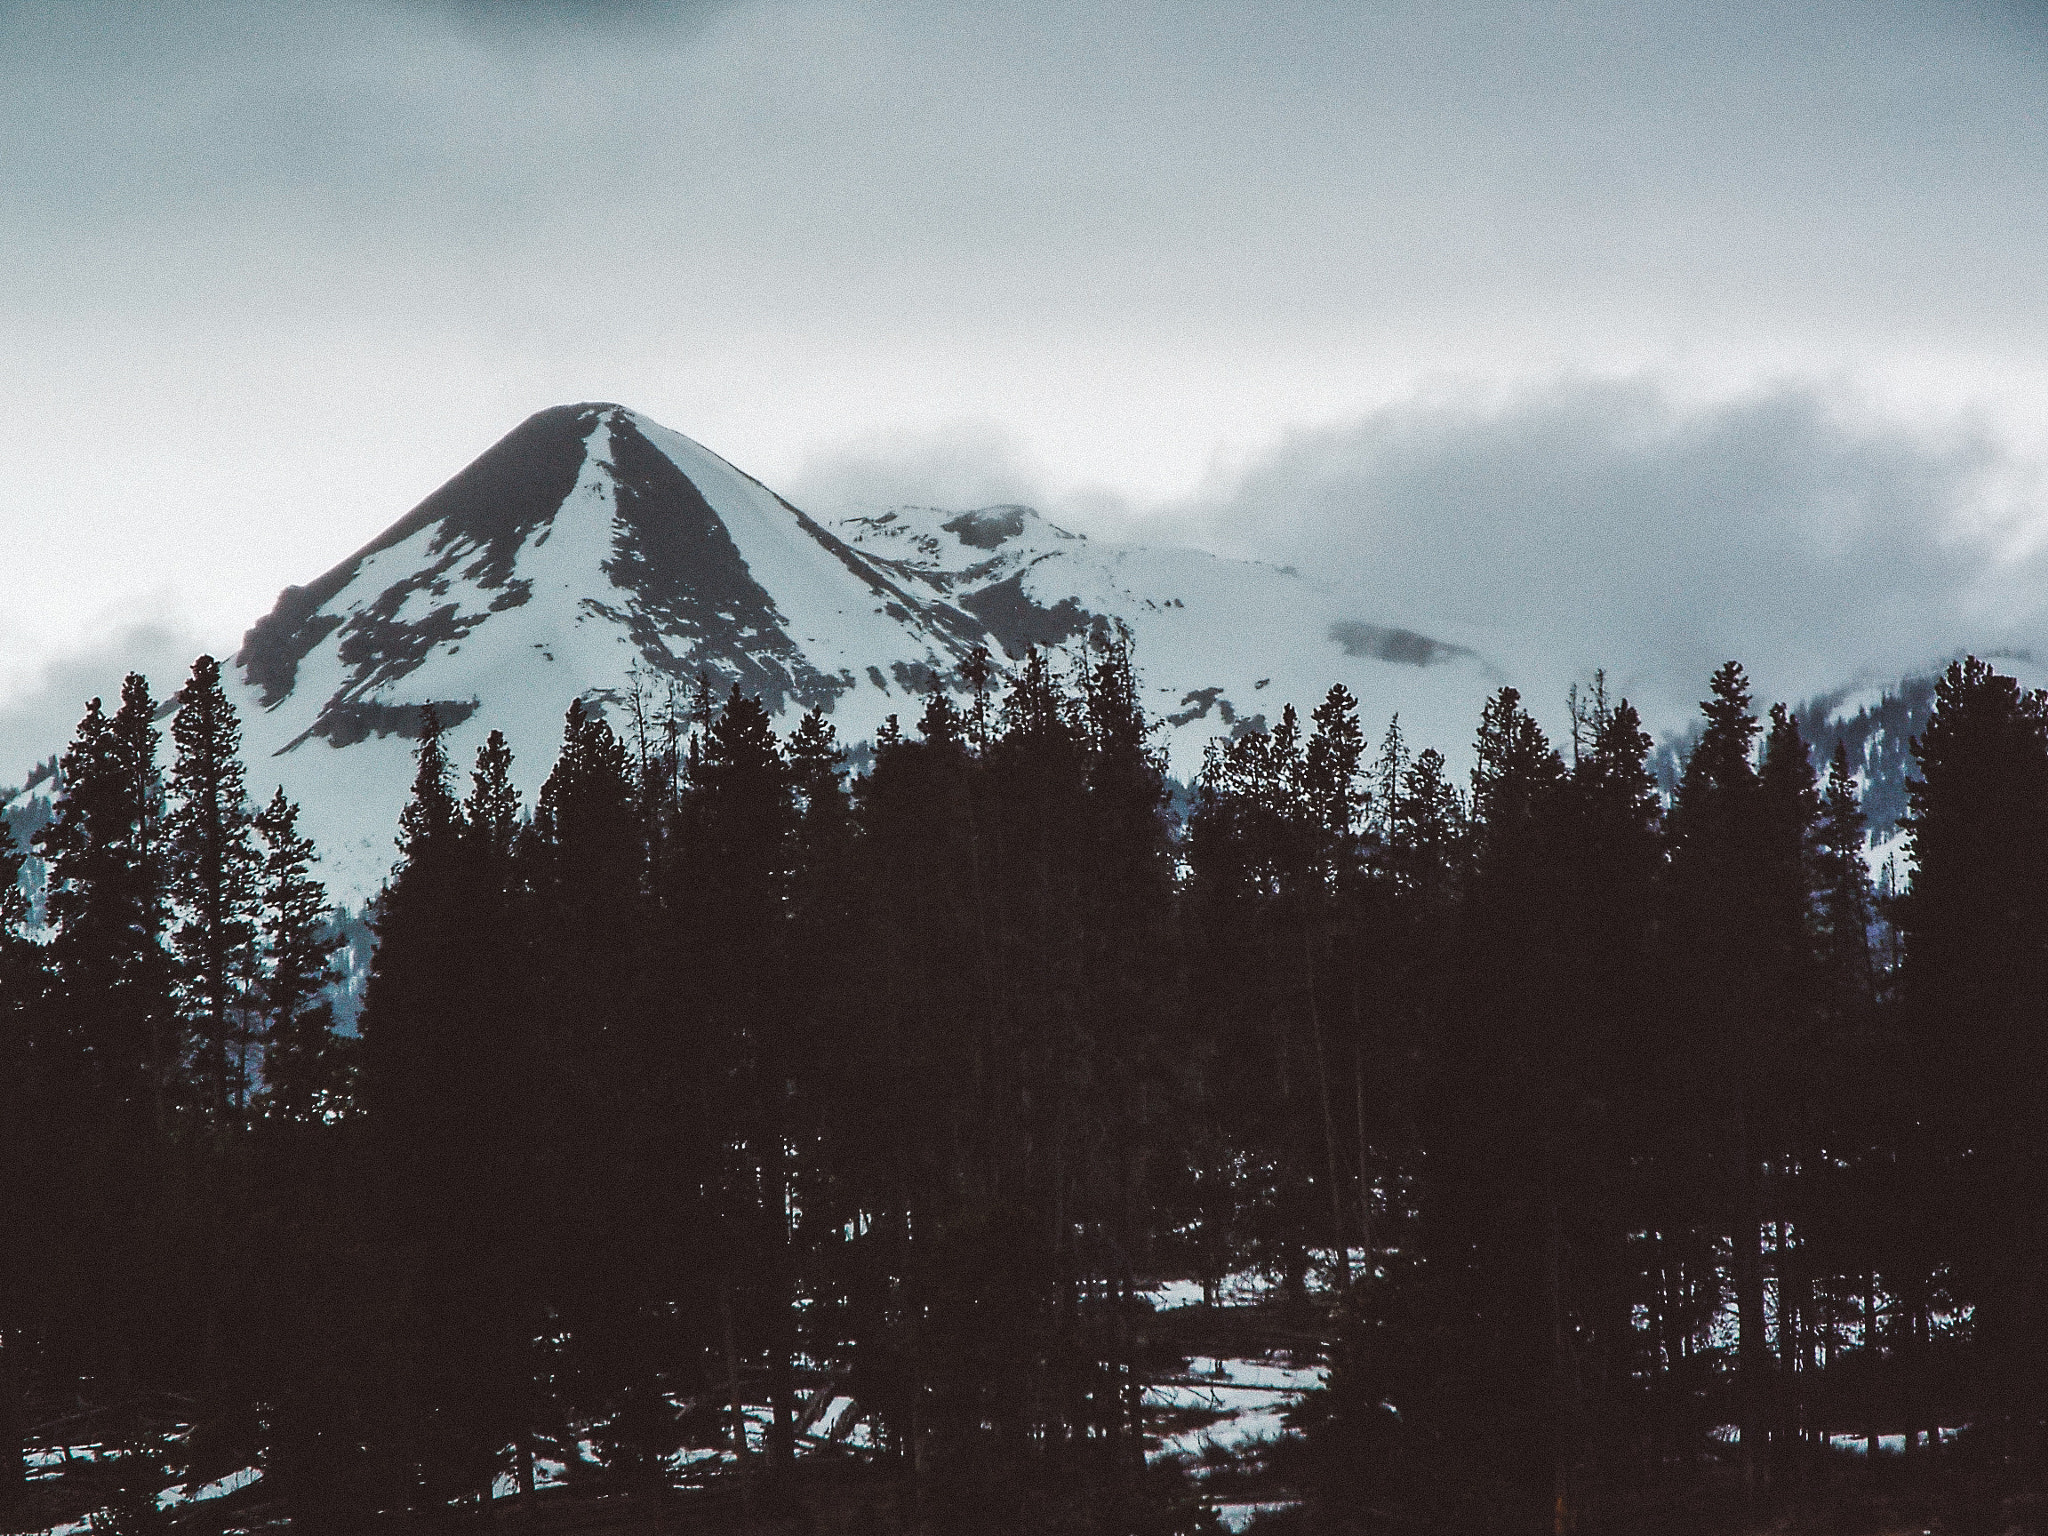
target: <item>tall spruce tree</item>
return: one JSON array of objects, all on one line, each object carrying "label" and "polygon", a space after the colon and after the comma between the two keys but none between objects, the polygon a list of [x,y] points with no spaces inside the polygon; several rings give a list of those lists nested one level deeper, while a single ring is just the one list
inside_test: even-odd
[{"label": "tall spruce tree", "polygon": [[1934,709],[1914,749],[1919,776],[1909,782],[1908,846],[1915,866],[1913,885],[1898,909],[1906,947],[1902,983],[1908,1055],[1922,1083],[1921,1111],[1934,1133],[1915,1149],[1912,1208],[1937,1221],[1989,1368],[1977,1413],[2008,1454],[2038,1469],[2044,1416],[2048,1417],[2048,1313],[2048,1143],[2038,1109],[2048,1089],[2048,1033],[2041,1028],[2040,1001],[2048,985],[2048,694],[2027,691],[1974,656],[1952,664],[1936,685]]},{"label": "tall spruce tree", "polygon": [[56,1191],[45,1177],[57,1142],[46,1118],[56,1106],[58,1085],[49,1077],[54,1043],[45,1033],[40,951],[26,933],[31,910],[22,882],[25,857],[5,819],[0,817],[0,1061],[7,1063],[0,1075],[0,1513],[12,1508],[28,1486],[24,1447],[30,1341],[48,1300],[42,1293],[50,1271],[48,1256],[55,1244],[45,1201]]},{"label": "tall spruce tree", "polygon": [[1866,857],[1868,826],[1845,743],[1838,741],[1831,757],[1816,835],[1816,851],[1820,960],[1829,995],[1836,1009],[1855,1012],[1868,1005],[1876,989],[1870,933],[1874,915],[1874,889]]},{"label": "tall spruce tree", "polygon": [[[643,1481],[658,1481],[662,1461],[681,1441],[668,1395],[697,1386],[668,1378],[676,1363],[661,1321],[672,1278],[656,1267],[675,1257],[677,1211],[670,1189],[671,1134],[658,1121],[669,1069],[656,1022],[669,999],[649,987],[648,839],[632,754],[597,711],[577,700],[566,713],[560,753],[540,791],[524,860],[530,912],[534,1081],[515,1090],[544,1131],[538,1177],[551,1211],[547,1294],[566,1344],[556,1370],[566,1409],[604,1424],[609,1455]],[[477,804],[498,797],[483,787],[495,776],[490,762],[480,757]]]},{"label": "tall spruce tree", "polygon": [[1313,730],[1305,752],[1303,780],[1311,815],[1327,846],[1323,856],[1332,877],[1355,856],[1361,814],[1366,810],[1371,797],[1359,782],[1365,743],[1354,695],[1337,683],[1312,713]]},{"label": "tall spruce tree", "polygon": [[337,1035],[327,994],[334,957],[342,942],[331,926],[325,888],[311,872],[318,855],[311,840],[297,829],[298,808],[280,787],[251,824],[261,842],[259,936],[264,964],[258,991],[264,1022],[264,1113],[289,1123],[310,1123],[345,1113],[353,1092],[353,1041]]},{"label": "tall spruce tree", "polygon": [[1821,804],[1814,767],[1796,715],[1780,703],[1771,707],[1758,780],[1758,798],[1766,842],[1753,884],[1761,906],[1758,948],[1751,958],[1766,997],[1759,1053],[1755,1121],[1767,1184],[1761,1216],[1769,1228],[1776,1285],[1777,1360],[1773,1376],[1773,1479],[1792,1480],[1805,1472],[1799,1449],[1804,1343],[1812,1331],[1812,1290],[1807,1239],[1812,1224],[1802,1218],[1822,1156],[1818,1086],[1827,1069],[1834,1043],[1821,1033],[1829,1021],[1821,1004],[1815,919],[1816,840]]},{"label": "tall spruce tree", "polygon": [[93,699],[62,762],[63,795],[36,843],[48,866],[47,912],[52,931],[49,955],[63,1009],[104,1101],[157,1128],[164,1127],[178,1044],[170,996],[172,965],[165,944],[165,875],[160,831],[164,808],[154,707],[145,678],[131,673],[124,683],[120,707],[110,720]]},{"label": "tall spruce tree", "polygon": [[[1473,1500],[1493,1522],[1515,1507],[1565,1500],[1579,1442],[1571,1300],[1565,1285],[1581,1086],[1574,1080],[1567,1032],[1572,1022],[1559,875],[1564,862],[1567,769],[1513,688],[1502,688],[1483,710],[1471,777],[1470,866],[1438,1081],[1430,1101],[1436,1123],[1423,1234],[1429,1262],[1439,1269],[1448,1323],[1457,1331],[1460,1385],[1443,1427],[1453,1441],[1470,1435],[1500,1445],[1500,1455],[1486,1456],[1466,1441]],[[1501,1157],[1505,1145],[1524,1149],[1520,1158]]]},{"label": "tall spruce tree", "polygon": [[1736,1362],[1738,1426],[1745,1491],[1754,1498],[1765,1470],[1769,1382],[1762,1252],[1762,1170],[1765,1145],[1759,1110],[1769,1081],[1764,1066],[1774,1000],[1757,959],[1775,948],[1768,921],[1773,855],[1771,824],[1761,801],[1752,745],[1761,727],[1751,709],[1748,681],[1740,665],[1731,661],[1713,673],[1710,698],[1702,703],[1703,731],[1684,768],[1670,814],[1672,918],[1678,983],[1687,1008],[1682,1077],[1709,1118],[1698,1130],[1710,1167],[1719,1167],[1725,1226],[1732,1236],[1739,1336]]},{"label": "tall spruce tree", "polygon": [[166,1199],[180,1044],[171,991],[173,964],[166,945],[163,796],[154,705],[145,678],[130,673],[112,718],[93,700],[61,762],[63,795],[35,842],[47,865],[51,1031],[66,1067],[67,1122],[79,1152],[68,1173],[70,1209],[63,1316],[53,1321],[74,1373],[102,1375],[118,1393],[168,1367],[190,1344],[189,1320],[177,1314],[182,1295],[161,1284],[150,1245],[151,1219]]},{"label": "tall spruce tree", "polygon": [[413,789],[400,818],[400,861],[379,900],[377,949],[362,1013],[362,1095],[377,1161],[379,1217],[406,1285],[406,1304],[395,1322],[407,1366],[391,1432],[405,1443],[411,1498],[427,1509],[487,1491],[502,1465],[504,1447],[522,1442],[532,1396],[534,1342],[542,1323],[527,1266],[502,1215],[523,1195],[507,1146],[538,1129],[509,1118],[502,1085],[510,1060],[505,1021],[495,1005],[509,989],[504,957],[487,942],[498,930],[481,927],[468,827],[453,789],[439,721],[432,708],[422,710]]},{"label": "tall spruce tree", "polygon": [[[765,1357],[773,1416],[767,1442],[769,1476],[778,1485],[786,1481],[794,1454],[795,1300],[790,1215],[794,1207],[790,1156],[794,1110],[789,1089],[798,1073],[790,1030],[787,903],[795,852],[796,811],[789,769],[763,706],[735,688],[708,730],[694,783],[696,875],[717,907],[699,909],[698,931],[723,961],[699,982],[699,993],[728,1071],[730,1144],[738,1159],[726,1191],[736,1256],[752,1254],[759,1278],[750,1286],[729,1275],[736,1302]],[[943,686],[933,686],[920,728],[935,740],[957,745],[960,721]]]},{"label": "tall spruce tree", "polygon": [[1331,1224],[1330,1237],[1337,1258],[1339,1290],[1348,1290],[1351,1281],[1350,1252],[1354,1236],[1364,1248],[1368,1218],[1360,1195],[1352,1193],[1362,1180],[1363,1138],[1339,1135],[1340,1111],[1346,1079],[1358,1093],[1358,1012],[1355,1006],[1348,1017],[1332,1005],[1343,995],[1339,950],[1356,940],[1353,908],[1361,871],[1360,817],[1370,798],[1359,782],[1364,740],[1355,698],[1341,684],[1333,686],[1311,714],[1313,728],[1303,755],[1302,808],[1315,875],[1301,886],[1304,1000],[1314,1064]]},{"label": "tall spruce tree", "polygon": [[1666,1015],[1657,909],[1664,875],[1660,801],[1648,760],[1652,741],[1628,701],[1609,698],[1604,675],[1596,674],[1589,690],[1574,699],[1573,746],[1562,869],[1569,891],[1561,935],[1569,978],[1559,1042],[1565,1071],[1576,1092],[1564,1145],[1570,1150],[1568,1243],[1573,1296],[1575,1382],[1587,1434],[1580,1447],[1603,1482],[1624,1476],[1630,1452],[1642,1443],[1634,1382],[1646,1376],[1661,1389],[1657,1340],[1637,1337],[1636,1308],[1655,1320],[1664,1310],[1661,1251],[1676,1214],[1654,1201],[1652,1171],[1664,1150],[1658,1073],[1663,1045],[1657,1025]]},{"label": "tall spruce tree", "polygon": [[179,694],[171,732],[176,754],[170,779],[166,845],[170,901],[180,918],[171,938],[178,961],[178,994],[193,1058],[202,1116],[218,1135],[238,1128],[245,1114],[250,1080],[252,994],[257,978],[258,885],[260,865],[246,793],[239,720],[221,685],[219,664],[203,654]]}]

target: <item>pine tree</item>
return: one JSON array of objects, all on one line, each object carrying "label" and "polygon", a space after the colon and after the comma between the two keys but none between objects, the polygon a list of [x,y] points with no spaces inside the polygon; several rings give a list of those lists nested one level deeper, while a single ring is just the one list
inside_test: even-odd
[{"label": "pine tree", "polygon": [[[446,752],[437,713],[428,706],[421,711],[413,786],[399,819],[399,862],[376,903],[377,949],[367,986],[361,1023],[364,1103],[392,1170],[420,1159],[428,1164],[455,1151],[444,1144],[450,1124],[441,1111],[458,1089],[463,1065],[455,1027],[469,1000],[462,989],[464,946],[454,918],[462,895],[460,844],[463,824],[450,784]],[[409,1194],[426,1192],[394,1190],[404,1204]]]},{"label": "pine tree", "polygon": [[1762,909],[1760,942],[1751,960],[1765,993],[1756,1105],[1759,1153],[1769,1167],[1769,1206],[1760,1212],[1772,1233],[1777,1282],[1778,1369],[1774,1378],[1773,1477],[1782,1481],[1803,1471],[1796,1458],[1804,1381],[1802,1341],[1811,1330],[1812,1301],[1804,1211],[1821,1163],[1819,1084],[1840,1046],[1821,1033],[1829,1018],[1822,1004],[1815,921],[1816,831],[1821,805],[1813,763],[1796,717],[1782,703],[1771,706],[1758,781],[1758,801],[1766,843],[1753,883]]},{"label": "pine tree", "polygon": [[1664,872],[1661,806],[1649,758],[1652,742],[1629,702],[1609,699],[1604,675],[1596,674],[1590,690],[1575,699],[1569,823],[1562,863],[1570,894],[1562,935],[1572,998],[1560,1036],[1568,1074],[1580,1094],[1574,1130],[1569,1238],[1579,1327],[1574,1343],[1593,1451],[1611,1477],[1642,1409],[1632,1384],[1647,1375],[1661,1409],[1678,1407],[1670,1379],[1659,1374],[1658,1339],[1638,1337],[1633,1314],[1639,1306],[1654,1320],[1667,1314],[1659,1279],[1680,1246],[1669,1243],[1676,1221],[1691,1218],[1660,1203],[1657,1176],[1664,1153],[1663,1040],[1659,1024],[1667,1014],[1658,917]]},{"label": "pine tree", "polygon": [[[1331,1210],[1331,1236],[1338,1259],[1338,1288],[1349,1292],[1353,1199],[1346,1197],[1354,1166],[1362,1169],[1364,1146],[1346,1147],[1339,1135],[1335,1082],[1338,1064],[1348,1058],[1356,1068],[1360,1041],[1345,1043],[1325,1001],[1337,995],[1328,972],[1333,948],[1350,937],[1348,901],[1360,876],[1357,822],[1369,798],[1358,783],[1364,742],[1353,696],[1341,685],[1334,685],[1312,714],[1313,730],[1303,756],[1301,814],[1315,872],[1302,888],[1305,1004],[1314,1059],[1324,1147],[1324,1170]],[[1365,1201],[1359,1200],[1356,1223],[1371,1264]]]},{"label": "pine tree", "polygon": [[265,1021],[263,1067],[265,1113],[288,1123],[316,1123],[344,1113],[352,1095],[352,1042],[336,1034],[326,993],[340,939],[332,932],[324,886],[310,872],[318,856],[311,839],[297,830],[298,808],[279,787],[252,824],[262,844],[260,941],[265,965],[259,993]]},{"label": "pine tree", "polygon": [[918,729],[922,738],[930,744],[951,747],[961,745],[966,735],[967,722],[963,721],[944,682],[935,677],[927,696],[925,707],[918,723]]},{"label": "pine tree", "polygon": [[1001,714],[1004,734],[1013,736],[1048,738],[1064,734],[1067,728],[1067,704],[1049,657],[1036,647],[1028,649],[1021,668],[1012,679],[1002,703]]},{"label": "pine tree", "polygon": [[46,952],[51,984],[51,1037],[66,1065],[67,1134],[80,1151],[68,1173],[71,1205],[66,1260],[73,1265],[64,1307],[71,1320],[91,1319],[72,1367],[126,1382],[187,1344],[186,1319],[167,1317],[180,1298],[158,1283],[145,1217],[164,1195],[180,1050],[171,990],[173,965],[165,944],[163,799],[154,708],[145,678],[130,673],[112,719],[92,700],[62,761],[63,796],[35,844],[47,862],[46,913],[52,932]]},{"label": "pine tree", "polygon": [[32,1330],[46,1304],[39,1293],[48,1282],[54,1235],[46,1232],[45,1202],[59,1193],[43,1176],[55,1141],[46,1122],[57,1094],[47,1057],[53,1043],[43,1037],[41,955],[26,933],[31,907],[21,884],[25,857],[4,817],[0,817],[0,1058],[7,1066],[0,1074],[0,1513],[11,1509],[28,1486],[24,1455],[26,1362]]},{"label": "pine tree", "polygon": [[1821,963],[1834,1008],[1854,1015],[1872,1001],[1874,984],[1870,931],[1874,913],[1874,891],[1866,859],[1867,823],[1844,743],[1838,741],[1831,759],[1816,839]]},{"label": "pine tree", "polygon": [[396,1405],[398,1435],[415,1425],[408,1451],[414,1498],[430,1506],[489,1487],[503,1447],[520,1437],[533,1338],[540,1329],[506,1254],[504,1212],[516,1190],[504,1152],[509,1139],[535,1134],[522,1104],[509,1115],[501,1092],[506,1025],[494,1005],[512,986],[492,931],[479,923],[467,827],[452,789],[439,720],[430,707],[422,713],[413,790],[400,818],[400,861],[378,902],[378,945],[361,1015],[361,1096],[377,1166],[376,1216],[406,1287],[406,1303],[395,1322],[409,1367]]},{"label": "pine tree", "polygon": [[[1495,1482],[1484,1501],[1509,1507],[1564,1499],[1581,1438],[1566,1261],[1574,1225],[1580,1085],[1574,1079],[1562,875],[1566,861],[1567,771],[1514,688],[1501,688],[1482,710],[1471,775],[1467,878],[1445,1006],[1438,1075],[1431,1086],[1421,1244],[1447,1324],[1457,1335],[1449,1401],[1438,1408],[1450,1445]],[[1501,1448],[1491,1456],[1479,1448],[1490,1439]]]},{"label": "pine tree", "polygon": [[1768,1374],[1762,1257],[1762,1173],[1767,1141],[1759,1116],[1768,1083],[1765,1062],[1770,1040],[1766,1022],[1778,1012],[1759,958],[1777,947],[1769,922],[1774,825],[1762,802],[1751,748],[1759,729],[1743,668],[1731,660],[1714,673],[1700,740],[1687,760],[1668,821],[1677,975],[1688,1013],[1682,1076],[1710,1116],[1701,1136],[1721,1149],[1719,1182],[1729,1197],[1738,1306],[1737,1403],[1745,1494],[1759,1492],[1768,1419]]},{"label": "pine tree", "polygon": [[[704,963],[701,952],[676,951],[674,981],[649,980],[659,945],[651,926],[649,829],[631,754],[600,715],[577,700],[566,714],[560,753],[539,793],[530,837],[520,858],[527,916],[531,1076],[506,1087],[540,1131],[533,1164],[551,1216],[546,1226],[546,1301],[566,1342],[553,1366],[566,1411],[604,1423],[610,1455],[642,1480],[658,1480],[662,1459],[679,1443],[666,1372],[676,1365],[659,1303],[673,1298],[679,1256],[677,1184],[696,1175],[693,1159],[676,1159],[674,1147],[686,1128],[662,1122],[691,1103],[692,1073],[709,1065],[690,1056],[680,1013],[689,974]],[[699,761],[702,731],[690,738],[691,772]],[[507,1146],[505,1154],[517,1167],[520,1149]]]},{"label": "pine tree", "polygon": [[987,648],[976,644],[958,670],[973,700],[967,715],[967,728],[969,739],[977,751],[986,750],[990,740],[993,720],[993,693],[998,670]]},{"label": "pine tree", "polygon": [[1399,725],[1397,712],[1390,720],[1370,774],[1372,831],[1381,846],[1386,847],[1392,844],[1404,777],[1410,764],[1410,756]]},{"label": "pine tree", "polygon": [[238,1127],[245,1111],[249,1085],[251,989],[255,981],[259,857],[253,842],[238,719],[222,688],[218,662],[201,655],[178,699],[171,735],[176,748],[166,829],[171,902],[182,918],[171,937],[179,963],[178,994],[194,1056],[196,1079],[207,1121],[222,1133]]},{"label": "pine tree", "polygon": [[1355,698],[1340,684],[1336,684],[1312,713],[1313,731],[1307,747],[1304,766],[1304,786],[1316,827],[1327,842],[1327,857],[1343,863],[1354,848],[1358,819],[1370,804],[1370,795],[1359,787],[1360,767],[1364,751],[1364,738]]},{"label": "pine tree", "polygon": [[1443,753],[1430,747],[1415,756],[1403,771],[1391,814],[1386,861],[1396,877],[1418,897],[1426,909],[1441,909],[1451,900],[1458,882],[1466,840],[1468,809],[1448,771]]},{"label": "pine tree", "polygon": [[[699,908],[697,931],[724,960],[717,973],[702,979],[699,995],[719,1038],[719,1056],[730,1074],[730,1138],[742,1161],[731,1173],[725,1196],[736,1256],[751,1253],[759,1264],[748,1330],[766,1354],[773,1419],[768,1437],[768,1472],[779,1494],[794,1455],[794,1297],[791,1246],[792,1170],[788,1156],[794,1108],[787,1089],[798,1074],[790,1029],[787,901],[796,850],[796,812],[789,769],[763,706],[734,689],[707,733],[694,796],[697,844],[695,878],[716,895],[716,909]],[[920,727],[929,748],[952,751],[960,746],[959,718],[942,686],[933,688]],[[740,1276],[725,1276],[728,1291],[738,1294]]]},{"label": "pine tree", "polygon": [[1517,878],[1526,872],[1523,862],[1534,851],[1527,840],[1537,836],[1547,809],[1546,800],[1557,793],[1565,778],[1564,765],[1531,715],[1523,707],[1517,690],[1504,686],[1484,707],[1475,750],[1475,765],[1471,774],[1471,816],[1476,858],[1492,872],[1514,867]]},{"label": "pine tree", "polygon": [[[522,823],[522,808],[519,794],[511,779],[512,754],[501,731],[493,729],[479,748],[472,777],[472,788],[462,807],[462,819],[483,860],[501,869],[509,866]],[[658,753],[642,753],[642,772],[658,771]]]},{"label": "pine tree", "polygon": [[835,729],[816,709],[804,715],[791,735],[786,751],[793,782],[800,796],[804,815],[828,810],[834,787],[841,788],[847,754],[838,743]]},{"label": "pine tree", "polygon": [[177,1046],[169,995],[171,961],[164,947],[165,903],[160,826],[163,808],[153,707],[145,679],[130,673],[115,717],[105,717],[98,699],[92,700],[61,765],[65,792],[36,844],[48,863],[47,914],[53,933],[49,958],[67,1013],[102,1093],[162,1126]]},{"label": "pine tree", "polygon": [[1901,999],[1908,1057],[1918,1083],[1916,1108],[1929,1134],[1911,1149],[1908,1207],[1938,1232],[1963,1297],[1975,1305],[1974,1330],[1989,1365],[1978,1419],[2024,1466],[2039,1468],[2042,1421],[2048,1413],[2048,1204],[2038,1172],[2048,1155],[2039,1109],[2048,1090],[2048,1034],[2041,1029],[2040,1000],[2048,985],[2048,693],[2027,691],[1974,656],[1952,664],[1937,683],[1933,714],[1914,748],[1919,776],[1909,782],[1908,847],[1916,870],[1911,890],[1897,906],[1905,944]]},{"label": "pine tree", "polygon": [[409,799],[400,816],[399,848],[408,866],[427,860],[441,851],[440,840],[459,826],[460,812],[448,780],[450,772],[439,714],[430,705],[421,707],[415,775]]},{"label": "pine tree", "polygon": [[[1784,948],[1776,960],[1781,967],[1796,967],[1800,957],[1790,951],[1802,946],[1807,938],[1815,830],[1822,808],[1814,768],[1797,720],[1783,704],[1773,704],[1770,711],[1757,787],[1761,814],[1764,818],[1770,862],[1758,875],[1772,884],[1766,897],[1772,908],[1767,918],[1770,931]],[[1782,984],[1797,985],[1789,975]]]}]

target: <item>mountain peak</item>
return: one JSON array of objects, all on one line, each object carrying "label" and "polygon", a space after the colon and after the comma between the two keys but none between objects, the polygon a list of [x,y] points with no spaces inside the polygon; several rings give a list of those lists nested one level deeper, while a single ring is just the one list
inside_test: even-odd
[{"label": "mountain peak", "polygon": [[[395,714],[430,701],[457,711],[474,667],[452,660],[488,625],[495,656],[516,630],[545,659],[600,642],[613,661],[591,666],[619,681],[635,668],[683,682],[703,677],[756,695],[777,713],[792,705],[826,709],[857,680],[849,657],[820,653],[819,637],[791,635],[776,594],[796,585],[847,617],[890,616],[868,639],[885,659],[912,642],[908,665],[946,667],[975,628],[953,609],[932,610],[814,521],[699,444],[615,403],[593,402],[546,409],[528,418],[368,545],[306,587],[290,587],[247,635],[236,662],[266,711],[301,693],[301,674],[317,662],[324,702],[284,751],[317,736],[336,746],[405,727]],[[402,682],[408,699],[401,705],[389,695]],[[506,616],[537,604],[517,623]]]},{"label": "mountain peak", "polygon": [[1048,521],[1036,509],[1020,504],[999,504],[966,511],[907,505],[840,519],[837,526],[856,547],[896,568],[925,575],[982,575],[1004,566],[1015,567],[1059,546],[1085,543],[1085,537]]},{"label": "mountain peak", "polygon": [[1341,607],[1295,574],[1189,551],[1094,543],[1017,503],[950,509],[899,507],[825,526],[700,444],[616,402],[584,402],[537,411],[360,550],[307,585],[288,588],[248,633],[237,657],[252,785],[280,782],[302,803],[336,892],[359,901],[384,879],[423,704],[434,706],[460,765],[491,728],[505,733],[522,789],[535,790],[557,752],[563,713],[573,699],[608,715],[623,735],[701,686],[750,694],[786,724],[806,709],[826,713],[847,746],[870,739],[888,717],[915,718],[931,688],[950,685],[974,646],[1014,662],[1030,648],[1066,647],[1119,622],[1137,638],[1148,703],[1188,767],[1209,733],[1258,728],[1283,702],[1307,706],[1341,677],[1379,714],[1395,709],[1421,729],[1439,712],[1463,730],[1487,675],[1467,649],[1440,644],[1444,665],[1423,668]]},{"label": "mountain peak", "polygon": [[467,570],[484,587],[502,586],[519,548],[534,528],[551,520],[574,486],[584,461],[586,441],[602,419],[630,414],[608,403],[556,406],[533,414],[367,545],[310,584],[286,587],[271,612],[249,629],[235,661],[266,707],[274,706],[293,690],[299,663],[345,620],[326,607],[378,556],[432,530],[425,553],[433,557],[420,585],[438,581],[461,554],[474,549],[478,557]]}]

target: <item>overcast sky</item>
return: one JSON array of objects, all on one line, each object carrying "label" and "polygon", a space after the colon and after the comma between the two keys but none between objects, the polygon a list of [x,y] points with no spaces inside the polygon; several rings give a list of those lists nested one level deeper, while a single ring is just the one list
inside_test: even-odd
[{"label": "overcast sky", "polygon": [[853,500],[1032,501],[1094,532],[1177,539],[1307,564],[1356,589],[1360,609],[1493,624],[1683,702],[1720,655],[1746,656],[1767,690],[1794,695],[1960,645],[2048,645],[2040,548],[2048,531],[2048,38],[2037,6],[1959,3],[1145,3],[502,3],[479,0],[0,4],[0,743],[75,719],[82,687],[129,656],[168,668],[202,644],[229,648],[284,583],[307,580],[364,542],[533,409],[591,397],[633,404],[824,513]]}]

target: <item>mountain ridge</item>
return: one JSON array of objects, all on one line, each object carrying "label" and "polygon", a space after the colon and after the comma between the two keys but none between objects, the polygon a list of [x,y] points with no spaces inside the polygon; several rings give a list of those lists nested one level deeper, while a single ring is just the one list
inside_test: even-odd
[{"label": "mountain ridge", "polygon": [[702,445],[618,403],[596,401],[550,407],[527,418],[342,562],[283,593],[246,631],[231,670],[254,793],[280,783],[301,805],[337,898],[355,904],[374,894],[389,871],[422,705],[436,708],[459,768],[491,728],[503,729],[515,753],[515,780],[530,799],[556,756],[563,712],[578,698],[623,724],[633,691],[732,686],[760,698],[785,729],[805,710],[820,710],[849,747],[872,737],[890,715],[913,720],[932,686],[959,687],[957,667],[977,645],[1001,661],[1084,642],[1114,623],[1132,634],[1148,710],[1177,772],[1190,777],[1210,736],[1266,726],[1289,701],[1306,713],[1336,681],[1357,694],[1372,730],[1397,711],[1414,741],[1456,746],[1500,676],[1472,634],[1426,635],[1395,615],[1361,616],[1336,594],[1290,570],[1194,550],[1097,542],[1014,503],[971,509],[891,507],[826,523]]}]

